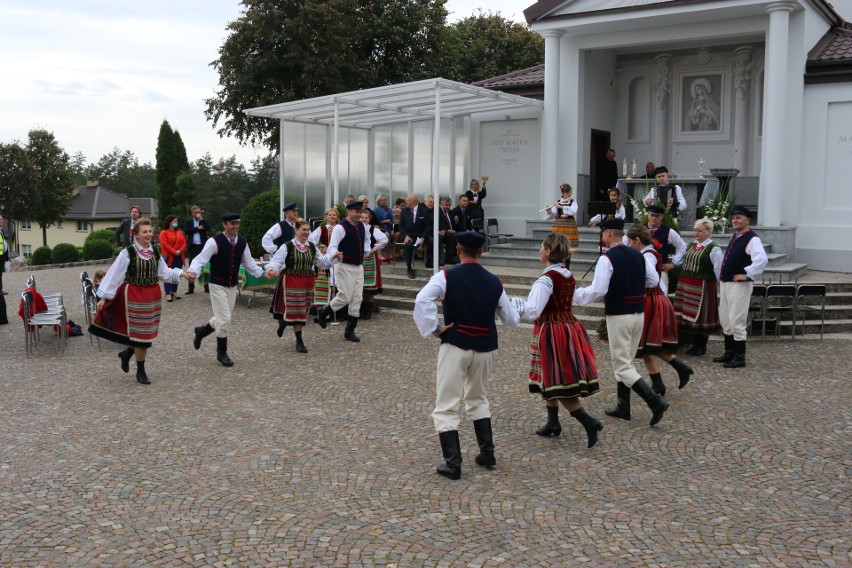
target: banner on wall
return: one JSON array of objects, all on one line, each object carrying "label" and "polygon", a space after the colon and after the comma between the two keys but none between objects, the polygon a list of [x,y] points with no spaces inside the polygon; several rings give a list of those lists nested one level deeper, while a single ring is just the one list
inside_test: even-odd
[{"label": "banner on wall", "polygon": [[539,198],[540,172],[541,162],[539,121],[534,119],[490,121],[480,123],[480,172],[472,172],[475,177],[489,176],[487,203],[493,206],[519,206],[536,208]]}]

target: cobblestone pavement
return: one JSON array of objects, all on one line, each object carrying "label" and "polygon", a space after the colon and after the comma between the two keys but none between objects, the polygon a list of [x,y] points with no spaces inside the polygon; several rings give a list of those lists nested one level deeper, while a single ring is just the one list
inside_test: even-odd
[{"label": "cobblestone pavement", "polygon": [[[594,339],[603,379],[602,392],[587,401],[587,409],[606,423],[598,447],[587,450],[580,426],[563,412],[563,437],[545,440],[532,433],[546,417],[541,401],[526,392],[528,328],[504,332],[491,390],[498,468],[489,472],[474,465],[475,439],[471,422],[462,420],[463,478],[455,483],[435,474],[441,451],[431,423],[437,343],[419,337],[409,315],[384,313],[359,326],[360,345],[342,341],[343,326],[306,329],[307,355],[296,354],[291,329],[279,340],[264,301],[249,309],[238,299],[230,352],[237,366],[226,370],[215,361],[215,341],[208,337],[198,353],[191,346],[191,328],[210,317],[209,299],[203,292],[164,306],[164,321],[146,365],[154,384],[144,387],[119,370],[116,345],[91,346],[88,337],[71,338],[67,356],[58,358],[53,337],[26,361],[15,295],[8,295],[10,325],[0,327],[3,386],[0,419],[0,566],[766,566],[851,566],[852,544],[849,365],[852,341],[751,341],[746,370],[726,370],[705,358],[693,359],[697,378],[679,392],[671,368],[664,369],[671,408],[657,428],[648,427],[649,412],[635,396],[631,423],[602,416],[615,394],[606,345]],[[77,268],[37,272],[41,291],[63,291],[73,319],[82,323]],[[21,290],[26,273],[10,273],[3,278],[7,290]]]}]

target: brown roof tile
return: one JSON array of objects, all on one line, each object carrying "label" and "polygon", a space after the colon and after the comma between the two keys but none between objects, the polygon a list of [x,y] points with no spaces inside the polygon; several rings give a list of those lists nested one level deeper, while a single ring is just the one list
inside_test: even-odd
[{"label": "brown roof tile", "polygon": [[544,81],[544,64],[535,66],[506,74],[486,79],[473,83],[473,85],[488,88],[515,87],[520,86],[543,85]]},{"label": "brown roof tile", "polygon": [[143,216],[155,217],[158,213],[156,199],[148,198],[129,198],[125,195],[119,194],[101,186],[90,187],[80,186],[72,202],[72,207],[64,218],[71,220],[98,220],[123,219],[129,215],[129,209],[132,204],[138,205],[142,211]]}]

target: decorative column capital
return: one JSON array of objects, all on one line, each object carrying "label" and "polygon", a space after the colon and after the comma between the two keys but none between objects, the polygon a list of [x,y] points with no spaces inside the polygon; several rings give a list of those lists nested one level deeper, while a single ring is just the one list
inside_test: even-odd
[{"label": "decorative column capital", "polygon": [[777,11],[792,12],[798,5],[797,3],[789,0],[781,0],[769,3],[765,9],[767,13],[771,13]]},{"label": "decorative column capital", "polygon": [[655,56],[655,65],[657,74],[656,81],[654,86],[659,106],[661,110],[665,110],[666,103],[668,95],[671,90],[671,63],[672,55],[667,53],[663,53]]},{"label": "decorative column capital", "polygon": [[561,38],[564,34],[563,30],[550,29],[548,30],[544,30],[538,33],[545,39],[550,38]]},{"label": "decorative column capital", "polygon": [[751,46],[742,46],[735,49],[734,54],[734,65],[733,69],[734,79],[734,85],[739,99],[745,100],[748,92],[751,78],[751,70],[754,64],[752,57],[754,50]]}]

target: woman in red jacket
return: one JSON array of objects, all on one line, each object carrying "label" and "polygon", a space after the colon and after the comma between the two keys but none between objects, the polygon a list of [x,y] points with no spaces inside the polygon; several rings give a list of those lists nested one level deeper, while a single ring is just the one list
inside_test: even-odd
[{"label": "woman in red jacket", "polygon": [[[175,215],[168,215],[164,221],[159,237],[162,254],[169,268],[183,268],[186,263],[186,250],[187,246],[185,237],[183,233],[179,228],[180,224]],[[166,301],[171,302],[175,299],[182,299],[176,293],[178,288],[177,284],[164,283]]]}]

